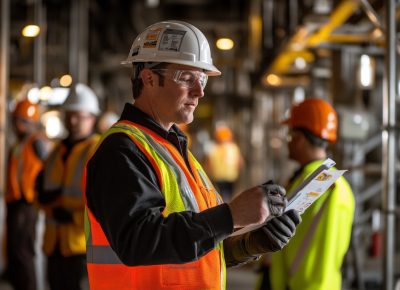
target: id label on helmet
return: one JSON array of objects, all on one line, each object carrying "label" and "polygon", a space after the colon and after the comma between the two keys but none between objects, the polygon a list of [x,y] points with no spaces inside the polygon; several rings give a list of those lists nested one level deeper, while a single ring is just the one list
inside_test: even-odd
[{"label": "id label on helmet", "polygon": [[157,41],[160,33],[162,29],[160,28],[156,29],[154,29],[149,31],[146,36],[145,41],[143,44],[143,48],[155,48],[157,45]]},{"label": "id label on helmet", "polygon": [[163,34],[161,38],[161,41],[159,46],[159,50],[164,51],[176,51],[176,52],[180,51],[180,49],[184,35],[185,35],[186,31],[171,29],[166,29]]}]

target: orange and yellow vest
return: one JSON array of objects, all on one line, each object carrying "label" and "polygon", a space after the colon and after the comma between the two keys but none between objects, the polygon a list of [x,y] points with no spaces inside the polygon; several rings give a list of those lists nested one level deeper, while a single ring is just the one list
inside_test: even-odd
[{"label": "orange and yellow vest", "polygon": [[37,140],[37,136],[33,135],[22,142],[15,144],[11,149],[10,159],[8,163],[7,188],[5,195],[6,202],[8,203],[25,199],[28,203],[32,203],[36,197],[35,185],[37,176],[43,167],[43,162],[36,154],[33,147],[33,143]]},{"label": "orange and yellow vest", "polygon": [[[183,264],[171,264],[144,266],[127,266],[123,264],[110,246],[101,226],[88,208],[85,225],[87,238],[87,265],[90,289],[97,290],[116,289],[120,290],[177,289],[193,290],[202,289],[225,289],[226,277],[226,268],[224,259],[222,241],[216,248],[197,260]],[[189,211],[200,212],[223,202],[201,167],[189,151],[190,171],[183,158],[176,148],[167,141],[146,128],[128,121],[120,121],[112,126],[103,136],[102,140],[114,133],[125,133],[146,156],[157,174],[161,191],[165,199],[166,205],[162,213],[164,217],[175,212]]]},{"label": "orange and yellow vest", "polygon": [[[52,152],[46,161],[44,171],[44,191],[49,191],[62,189],[62,194],[53,202],[43,206],[46,216],[46,226],[43,246],[43,250],[46,255],[52,255],[58,246],[62,255],[67,256],[82,254],[86,252],[84,229],[84,214],[85,208],[83,198],[82,183],[84,170],[86,163],[93,152],[100,137],[99,135],[94,135],[89,138],[74,145],[66,160],[63,160],[63,156],[66,150],[65,144],[59,143]],[[61,206],[72,212],[73,223],[60,224],[52,217],[52,211],[56,206]]]}]

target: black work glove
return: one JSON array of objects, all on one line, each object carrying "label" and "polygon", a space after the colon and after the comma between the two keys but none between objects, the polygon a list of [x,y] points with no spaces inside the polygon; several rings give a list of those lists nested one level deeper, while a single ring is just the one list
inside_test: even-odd
[{"label": "black work glove", "polygon": [[301,222],[301,218],[299,212],[293,209],[289,211],[282,214],[281,216],[275,217],[268,221],[265,226],[264,226],[258,230],[260,232],[255,231],[254,235],[259,236],[253,241],[259,245],[255,247],[260,249],[264,252],[272,252],[280,250],[284,247],[295,234],[296,226]]},{"label": "black work glove", "polygon": [[295,210],[291,210],[280,215],[282,216],[275,217],[270,220],[262,227],[254,231],[238,236],[231,237],[225,240],[224,241],[224,254],[227,267],[237,266],[258,259],[263,254],[280,250],[288,243],[295,233],[296,226],[301,222],[300,214]]},{"label": "black work glove", "polygon": [[61,224],[72,223],[73,221],[73,216],[71,211],[63,207],[59,206],[60,207],[55,207],[52,212],[53,214],[54,219],[59,223]]},{"label": "black work glove", "polygon": [[271,180],[261,185],[261,187],[264,191],[266,195],[267,202],[271,216],[279,216],[283,214],[287,205],[286,193],[285,189],[281,186],[277,184],[274,184]]}]

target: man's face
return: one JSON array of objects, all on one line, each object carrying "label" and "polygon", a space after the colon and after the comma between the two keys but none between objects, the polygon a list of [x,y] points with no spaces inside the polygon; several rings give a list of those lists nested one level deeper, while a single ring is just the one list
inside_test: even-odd
[{"label": "man's face", "polygon": [[23,138],[28,135],[29,135],[35,131],[37,127],[37,124],[34,122],[18,117],[13,117],[13,126],[15,133],[19,139]]},{"label": "man's face", "polygon": [[65,125],[69,133],[69,137],[73,140],[77,140],[82,139],[90,135],[93,131],[94,126],[96,121],[96,117],[89,112],[79,111],[69,111],[65,113]]},{"label": "man's face", "polygon": [[193,122],[193,113],[198,104],[200,98],[204,96],[203,86],[207,82],[207,77],[201,69],[195,68],[188,66],[173,64],[169,64],[166,69],[152,70],[153,77],[156,83],[150,100],[155,119],[165,125],[169,128],[173,123],[180,124],[182,123],[187,124]]}]

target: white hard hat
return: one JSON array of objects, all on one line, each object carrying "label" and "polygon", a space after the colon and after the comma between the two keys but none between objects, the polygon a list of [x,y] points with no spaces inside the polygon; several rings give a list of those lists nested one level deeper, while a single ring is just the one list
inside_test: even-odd
[{"label": "white hard hat", "polygon": [[100,114],[100,111],[98,99],[93,90],[84,84],[79,83],[70,89],[70,92],[66,100],[63,105],[63,109],[66,111],[83,111],[91,113],[97,116]]},{"label": "white hard hat", "polygon": [[154,24],[148,27],[134,40],[127,59],[120,63],[125,64],[148,62],[161,62],[181,64],[204,69],[209,76],[214,76],[222,74],[213,64],[211,56],[209,43],[203,33],[196,27],[188,23],[181,21],[162,21]]}]

